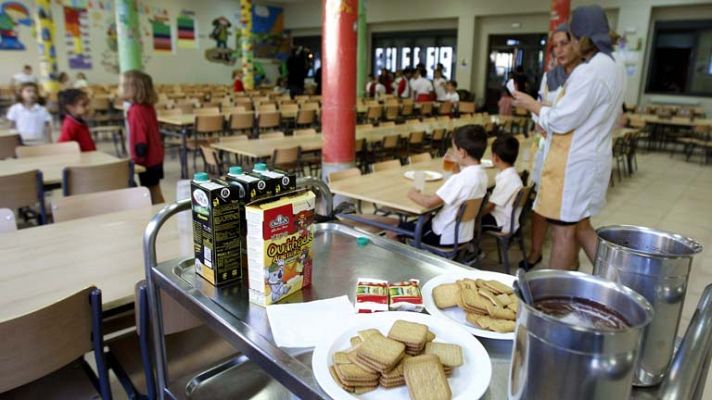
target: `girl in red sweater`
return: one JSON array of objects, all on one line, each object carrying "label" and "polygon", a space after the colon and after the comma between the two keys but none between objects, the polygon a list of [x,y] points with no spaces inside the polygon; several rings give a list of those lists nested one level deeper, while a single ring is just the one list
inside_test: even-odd
[{"label": "girl in red sweater", "polygon": [[96,147],[90,132],[89,128],[82,117],[88,113],[89,109],[89,99],[86,93],[78,89],[68,89],[61,92],[59,97],[60,109],[63,120],[60,135],[57,142],[64,142],[73,141],[78,142],[81,152],[95,151]]},{"label": "girl in red sweater", "polygon": [[160,180],[164,178],[163,165],[164,151],[159,130],[156,112],[153,105],[157,102],[157,96],[150,76],[138,70],[133,70],[122,73],[122,97],[131,104],[127,112],[127,122],[129,133],[129,141],[131,156],[134,163],[145,167],[146,171],[139,174],[140,185],[147,187],[150,191],[153,204],[163,203],[164,199],[160,187]]}]

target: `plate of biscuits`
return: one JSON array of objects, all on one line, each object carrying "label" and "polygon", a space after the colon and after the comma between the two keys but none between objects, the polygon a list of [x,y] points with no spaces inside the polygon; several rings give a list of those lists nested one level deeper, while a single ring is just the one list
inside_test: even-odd
[{"label": "plate of biscuits", "polygon": [[479,341],[466,330],[452,322],[421,313],[405,312],[383,312],[356,315],[353,323],[329,340],[324,341],[315,347],[312,359],[312,367],[316,380],[325,392],[334,399],[359,399],[368,400],[411,399],[416,400],[479,399],[487,390],[492,376],[492,366],[488,353]]},{"label": "plate of biscuits", "polygon": [[513,293],[512,285],[516,279],[514,276],[494,272],[473,270],[461,273],[440,275],[427,282],[422,288],[423,302],[428,313],[434,316],[448,319],[462,326],[474,335],[499,340],[513,340],[516,316],[519,300]]}]

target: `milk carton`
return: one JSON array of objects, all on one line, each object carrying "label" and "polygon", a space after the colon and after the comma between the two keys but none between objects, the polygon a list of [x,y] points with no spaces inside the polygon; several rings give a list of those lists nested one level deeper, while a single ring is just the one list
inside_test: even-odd
[{"label": "milk carton", "polygon": [[296,176],[277,169],[269,170],[265,163],[256,163],[251,174],[254,176],[262,176],[268,183],[268,190],[276,196],[296,189]]},{"label": "milk carton", "polygon": [[236,186],[230,186],[227,182],[218,180],[209,180],[206,172],[196,173],[191,183],[191,191],[193,226],[193,237],[196,273],[214,285],[219,285],[236,280],[241,278],[241,262],[240,253],[241,237],[240,232],[241,220],[240,213],[241,197],[244,197],[244,189]]},{"label": "milk carton", "polygon": [[311,284],[313,251],[312,251],[315,196],[311,191],[269,200],[255,204],[248,205],[246,209],[249,297],[251,302],[262,305],[273,304]]}]

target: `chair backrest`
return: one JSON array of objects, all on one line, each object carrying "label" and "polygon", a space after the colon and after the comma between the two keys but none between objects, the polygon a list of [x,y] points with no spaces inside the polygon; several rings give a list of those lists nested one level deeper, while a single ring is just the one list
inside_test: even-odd
[{"label": "chair backrest", "polygon": [[395,120],[398,116],[399,111],[399,107],[396,103],[396,105],[388,105],[386,109],[386,119],[391,120]]},{"label": "chair backrest", "polygon": [[17,231],[17,227],[14,213],[11,209],[5,208],[0,208],[0,233],[5,233]]},{"label": "chair backrest", "polygon": [[453,108],[453,103],[448,101],[447,101],[440,103],[439,112],[439,114],[444,115],[449,114],[452,112]]},{"label": "chair backrest", "polygon": [[274,111],[272,112],[260,112],[258,119],[258,127],[263,128],[269,128],[278,127],[280,123],[281,116],[279,112]]},{"label": "chair backrest", "polygon": [[316,110],[314,109],[301,109],[297,114],[297,118],[296,123],[302,125],[307,124],[311,124],[315,121],[316,117]]},{"label": "chair backrest", "polygon": [[111,104],[109,99],[105,97],[98,97],[94,96],[90,102],[90,108],[95,112],[105,112],[109,110]]},{"label": "chair backrest", "polygon": [[411,102],[405,102],[404,100],[401,112],[402,117],[403,116],[409,116],[413,115],[414,108],[414,104]]},{"label": "chair backrest", "polygon": [[328,174],[328,182],[334,182],[348,178],[357,176],[361,176],[361,170],[355,167],[344,170],[332,172]]},{"label": "chair backrest", "polygon": [[280,110],[284,112],[290,112],[297,113],[299,110],[299,106],[295,103],[281,103],[280,106]]},{"label": "chair backrest", "polygon": [[267,139],[284,138],[285,136],[284,132],[278,131],[273,132],[262,133],[259,135],[259,139]]},{"label": "chair backrest", "polygon": [[204,145],[200,146],[201,153],[206,164],[207,165],[214,168],[218,171],[220,170],[221,166],[217,153],[212,147]]},{"label": "chair backrest", "polygon": [[433,105],[432,102],[424,102],[422,103],[421,104],[420,111],[421,115],[427,115],[431,114],[433,109]]},{"label": "chair backrest", "polygon": [[394,149],[398,147],[400,140],[400,136],[398,135],[387,135],[389,136],[385,136],[382,140],[382,148],[385,149]]},{"label": "chair backrest", "polygon": [[317,135],[317,131],[313,128],[308,128],[310,129],[302,129],[294,130],[293,134],[295,135],[293,136],[313,136]]},{"label": "chair backrest", "polygon": [[21,138],[19,134],[13,134],[15,135],[0,136],[0,160],[15,157],[16,152],[16,148],[21,145]]},{"label": "chair backrest", "polygon": [[145,187],[133,187],[131,188],[119,189],[59,198],[53,201],[51,207],[55,223],[114,212],[146,207],[150,207],[152,203],[149,190]]},{"label": "chair backrest", "polygon": [[445,135],[445,130],[443,129],[435,129],[432,131],[431,140],[436,141],[442,141]]},{"label": "chair backrest", "polygon": [[45,307],[0,323],[0,352],[2,356],[0,364],[0,394],[49,374],[74,361],[93,349],[92,340],[92,305],[89,298],[97,288],[88,287]]},{"label": "chair backrest", "polygon": [[461,114],[470,114],[475,113],[476,109],[476,106],[474,102],[459,102],[458,105],[458,109]]},{"label": "chair backrest", "polygon": [[219,115],[196,115],[195,120],[195,132],[200,133],[211,133],[220,132],[224,130],[225,119],[222,115],[218,114]]},{"label": "chair backrest", "polygon": [[461,222],[468,222],[474,220],[477,216],[480,210],[484,197],[483,198],[473,199],[466,200],[461,206],[462,212],[460,219]]},{"label": "chair backrest", "polygon": [[372,105],[374,106],[369,106],[367,110],[367,118],[370,119],[379,119],[381,116],[383,111],[382,106],[378,105]]},{"label": "chair backrest", "polygon": [[111,190],[120,189],[129,187],[130,182],[133,178],[133,163],[129,160],[120,160],[115,162],[99,165],[66,167],[63,171],[63,194],[67,196]]},{"label": "chair backrest", "polygon": [[409,136],[409,144],[419,144],[423,143],[425,136],[425,132],[421,131],[414,131],[416,132],[411,132]]},{"label": "chair backrest", "polygon": [[272,163],[274,166],[294,164],[298,162],[301,150],[299,146],[288,148],[278,148],[274,150],[272,159]]},{"label": "chair backrest", "polygon": [[4,208],[15,209],[23,207],[34,206],[39,203],[42,215],[42,219],[41,223],[44,223],[44,193],[42,177],[42,173],[37,170],[7,175],[0,175],[0,207]]},{"label": "chair backrest", "polygon": [[234,113],[230,115],[230,130],[239,130],[252,129],[254,124],[254,112],[243,112],[241,113]]},{"label": "chair backrest", "polygon": [[389,161],[384,161],[372,164],[372,169],[373,173],[398,168],[402,167],[399,160],[387,160]]},{"label": "chair backrest", "polygon": [[410,164],[412,164],[430,161],[432,160],[432,157],[430,153],[426,152],[425,153],[421,153],[412,155],[408,158]]},{"label": "chair backrest", "polygon": [[520,224],[521,228],[521,220],[523,213],[524,215],[525,206],[530,197],[533,186],[525,186],[518,192],[516,196],[513,204],[509,230],[511,234],[515,234],[514,225],[515,227],[515,222]]},{"label": "chair backrest", "polygon": [[319,110],[319,103],[317,102],[306,102],[301,105],[301,109],[304,110]]},{"label": "chair backrest", "polygon": [[200,108],[194,109],[194,114],[197,116],[211,116],[220,115],[220,109],[217,107],[206,107],[204,108]]},{"label": "chair backrest", "polygon": [[276,105],[273,103],[269,103],[265,104],[262,104],[258,106],[258,112],[262,113],[269,112],[273,112],[277,111]]},{"label": "chair backrest", "polygon": [[20,158],[42,156],[62,154],[80,154],[80,148],[78,142],[72,141],[66,142],[32,146],[19,146],[15,149],[17,158]]},{"label": "chair backrest", "polygon": [[223,106],[221,109],[222,113],[226,115],[231,115],[237,113],[245,113],[246,111],[245,107],[239,106]]}]

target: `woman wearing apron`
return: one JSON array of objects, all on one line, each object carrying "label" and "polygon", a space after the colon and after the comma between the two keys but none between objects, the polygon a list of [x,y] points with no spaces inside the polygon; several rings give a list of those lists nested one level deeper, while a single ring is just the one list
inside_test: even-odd
[{"label": "woman wearing apron", "polygon": [[[556,66],[543,75],[539,92],[539,99],[544,106],[553,106],[562,96],[564,83],[573,70],[580,62],[580,58],[573,49],[568,24],[564,22],[553,32],[551,39],[552,53]],[[542,249],[547,230],[546,218],[534,212],[532,216],[531,247],[527,259],[527,267],[532,268],[542,260]],[[541,134],[536,142],[537,148],[532,175],[532,179],[537,189],[540,189],[540,179],[543,163],[551,136],[549,136],[537,125],[537,129]],[[536,124],[539,118],[534,115],[533,119]],[[526,267],[523,260],[519,267]]]},{"label": "woman wearing apron", "polygon": [[518,92],[514,94],[516,106],[525,108],[538,116],[538,123],[551,139],[547,139],[549,146],[543,165],[540,181],[540,186],[534,206],[535,212],[547,219],[552,228],[552,251],[549,267],[567,270],[575,265],[577,242],[583,247],[588,257],[593,261],[597,243],[597,236],[590,223],[590,217],[599,213],[605,203],[605,197],[610,177],[612,158],[611,132],[621,111],[625,81],[625,73],[612,57],[613,48],[608,20],[601,6],[592,5],[579,7],[573,11],[570,26],[573,48],[585,61],[571,73],[563,89],[564,93],[555,105],[545,106],[524,93]]}]

